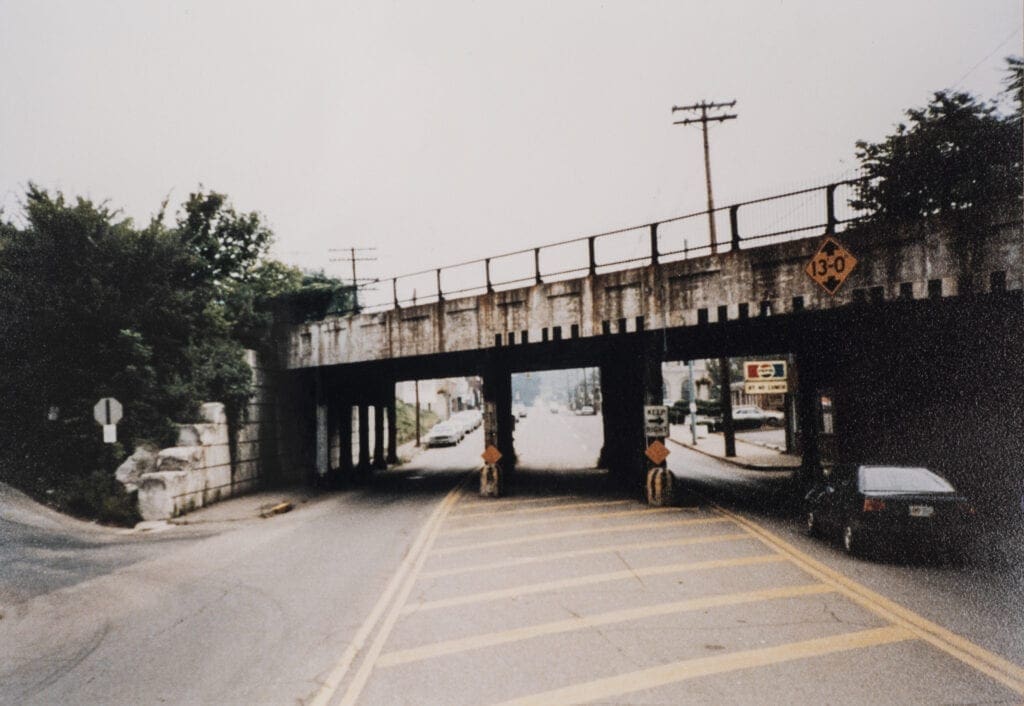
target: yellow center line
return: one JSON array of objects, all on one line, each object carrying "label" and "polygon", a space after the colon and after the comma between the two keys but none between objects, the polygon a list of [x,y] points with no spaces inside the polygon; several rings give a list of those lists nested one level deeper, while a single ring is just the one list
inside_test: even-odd
[{"label": "yellow center line", "polygon": [[880,616],[974,669],[987,675],[1020,694],[1024,694],[1024,668],[950,631],[852,580],[811,557],[771,532],[745,517],[716,506],[715,510],[750,531],[768,547],[781,553],[807,573],[816,578],[836,587],[839,592],[859,605]]},{"label": "yellow center line", "polygon": [[558,706],[616,699],[622,695],[669,685],[691,679],[822,656],[839,652],[889,644],[912,639],[912,635],[902,627],[889,626],[881,628],[848,633],[770,647],[681,661],[530,695],[504,702],[498,706]]},{"label": "yellow center line", "polygon": [[[642,507],[637,501],[628,499],[620,499],[611,501],[598,501],[578,503],[567,503],[548,507],[530,508],[523,510],[516,510],[501,514],[515,515],[545,513],[585,508],[618,505],[630,503]],[[482,512],[466,513],[450,518],[451,521],[482,517],[493,518],[496,514],[490,510]]]},{"label": "yellow center line", "polygon": [[785,561],[788,558],[776,553],[772,554],[655,566],[580,576],[560,580],[515,586],[507,588],[465,595],[408,605],[401,611],[406,614],[416,612],[505,599],[518,598],[526,595],[615,581],[634,579],[641,577],[673,574],[695,571],[734,567]]},{"label": "yellow center line", "polygon": [[[370,677],[380,654],[415,584],[425,562],[431,546],[435,540],[446,515],[459,500],[465,481],[456,489],[455,495],[449,495],[428,522],[429,531],[424,539],[422,547],[406,577],[402,586],[383,621],[358,670],[353,677],[341,701],[341,706],[351,706],[356,702]],[[323,702],[318,699],[317,704],[327,704],[333,698],[337,685],[324,695]]]},{"label": "yellow center line", "polygon": [[422,564],[444,516],[458,501],[466,480],[462,480],[438,505],[425,523],[409,551],[372,610],[337,663],[310,702],[310,706],[323,706],[329,703],[343,680],[356,656],[363,648],[367,639],[392,599],[402,582],[417,563]]},{"label": "yellow center line", "polygon": [[[473,509],[480,507],[487,507],[493,509],[497,509],[518,504],[529,504],[543,502],[551,502],[572,499],[579,499],[579,496],[565,495],[555,496],[536,497],[496,499],[477,501],[468,501],[460,503],[459,506],[462,510]],[[453,513],[451,517],[459,517],[462,513]]]},{"label": "yellow center line", "polygon": [[658,507],[654,508],[641,508],[615,512],[606,512],[590,513],[566,516],[535,518],[487,523],[447,530],[441,533],[446,536],[470,533],[497,528],[566,522],[582,520],[615,518],[631,516],[638,516],[656,514],[663,514],[669,512],[679,513],[679,509],[672,507]]},{"label": "yellow center line", "polygon": [[688,525],[707,524],[729,522],[727,517],[707,517],[681,520],[669,520],[575,530],[570,530],[481,542],[457,544],[438,548],[433,551],[434,556],[446,555],[476,550],[563,538],[601,534],[663,528],[671,528]]},{"label": "yellow center line", "polygon": [[419,575],[423,578],[433,578],[500,569],[530,564],[574,558],[597,554],[636,551],[708,543],[732,541],[755,538],[748,531],[737,533],[707,535],[660,541],[616,544],[577,550],[514,558],[482,564],[478,564],[424,572]]},{"label": "yellow center line", "polygon": [[549,622],[532,626],[454,639],[384,654],[378,661],[378,667],[385,667],[457,653],[522,641],[539,637],[565,633],[601,626],[706,609],[835,592],[835,588],[826,584],[815,583],[723,595],[707,596],[686,600],[608,612],[591,616]]}]

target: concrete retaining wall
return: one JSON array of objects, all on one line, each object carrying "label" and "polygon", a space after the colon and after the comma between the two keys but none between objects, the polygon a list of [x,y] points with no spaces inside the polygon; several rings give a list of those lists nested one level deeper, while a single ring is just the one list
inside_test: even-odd
[{"label": "concrete retaining wall", "polygon": [[[201,422],[180,425],[177,446],[157,451],[153,470],[138,476],[133,482],[137,486],[140,512],[145,520],[169,519],[237,494],[248,492],[263,484],[295,480],[285,439],[287,435],[281,424],[280,403],[275,393],[276,371],[263,365],[254,351],[247,351],[247,361],[252,369],[254,392],[236,429],[230,429],[223,404],[216,402],[201,405]],[[232,445],[231,433],[236,437]]]}]

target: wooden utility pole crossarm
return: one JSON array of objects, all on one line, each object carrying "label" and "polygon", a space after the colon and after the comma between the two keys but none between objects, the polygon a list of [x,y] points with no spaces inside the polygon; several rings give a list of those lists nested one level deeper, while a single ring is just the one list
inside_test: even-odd
[{"label": "wooden utility pole crossarm", "polygon": [[678,125],[685,125],[700,123],[702,127],[707,197],[707,208],[709,221],[710,247],[711,254],[717,254],[717,243],[709,151],[708,122],[722,122],[736,118],[737,114],[729,114],[709,115],[708,110],[718,110],[735,107],[736,101],[717,103],[704,101],[686,106],[672,106],[672,112],[683,111],[700,111],[700,117],[688,118],[672,123]]}]

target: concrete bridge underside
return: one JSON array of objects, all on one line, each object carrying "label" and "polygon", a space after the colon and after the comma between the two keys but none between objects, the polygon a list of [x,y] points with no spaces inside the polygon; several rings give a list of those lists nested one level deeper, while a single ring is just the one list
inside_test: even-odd
[{"label": "concrete bridge underside", "polygon": [[[601,464],[627,488],[642,490],[647,466],[641,406],[661,403],[661,361],[791,353],[797,378],[796,401],[806,483],[815,476],[822,456],[829,460],[928,465],[950,478],[965,491],[993,506],[1011,510],[1024,494],[1024,383],[1019,372],[1024,361],[1024,299],[1019,291],[965,297],[885,302],[652,331],[566,340],[289,371],[289,387],[303,398],[296,406],[309,468],[316,468],[317,431],[350,439],[342,409],[378,405],[380,421],[393,403],[393,385],[399,380],[474,375],[483,377],[485,399],[496,404],[495,444],[505,458],[503,473],[513,472],[515,454],[510,376],[517,372],[588,366],[601,368],[605,447]],[[338,478],[355,478],[385,464],[394,451],[394,441],[372,454],[364,437],[360,462],[330,469]],[[821,404],[823,395],[833,401],[834,433],[824,434]]]},{"label": "concrete bridge underside", "polygon": [[[371,314],[349,315],[291,327],[281,341],[281,353],[306,466],[328,473],[330,438],[345,435],[346,415],[338,411],[359,406],[362,422],[373,404],[377,428],[390,413],[393,430],[393,384],[402,380],[474,375],[483,377],[485,401],[494,406],[485,437],[503,453],[502,473],[513,469],[515,454],[511,417],[511,373],[598,365],[602,372],[605,437],[602,463],[627,486],[643,487],[647,468],[641,406],[661,403],[661,361],[731,356],[792,354],[797,378],[797,413],[806,482],[818,471],[820,460],[931,465],[968,491],[1001,507],[1016,507],[1024,489],[1019,462],[1024,449],[1024,391],[1018,370],[1024,362],[1021,290],[1024,286],[1024,241],[1019,216],[1004,223],[964,231],[934,223],[895,233],[878,226],[842,233],[842,242],[860,261],[837,295],[829,296],[803,272],[821,243],[810,239],[548,283]],[[344,452],[339,475],[382,466],[394,455],[394,440],[383,446],[380,433],[372,457],[363,438],[361,459],[349,470]],[[823,421],[822,398],[831,400],[833,434]]]}]

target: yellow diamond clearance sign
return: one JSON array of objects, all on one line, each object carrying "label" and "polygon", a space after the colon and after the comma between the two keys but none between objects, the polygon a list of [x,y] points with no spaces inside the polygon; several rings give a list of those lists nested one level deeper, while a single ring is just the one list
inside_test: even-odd
[{"label": "yellow diamond clearance sign", "polygon": [[668,450],[660,440],[657,439],[649,445],[644,454],[656,465],[661,465],[670,453]]},{"label": "yellow diamond clearance sign", "polygon": [[809,276],[831,296],[835,294],[857,264],[857,259],[832,236],[826,236],[819,249],[812,259],[806,265],[805,272]]},{"label": "yellow diamond clearance sign", "polygon": [[488,445],[482,455],[482,458],[487,465],[493,465],[499,461],[502,457],[502,455],[496,447],[492,445]]}]

